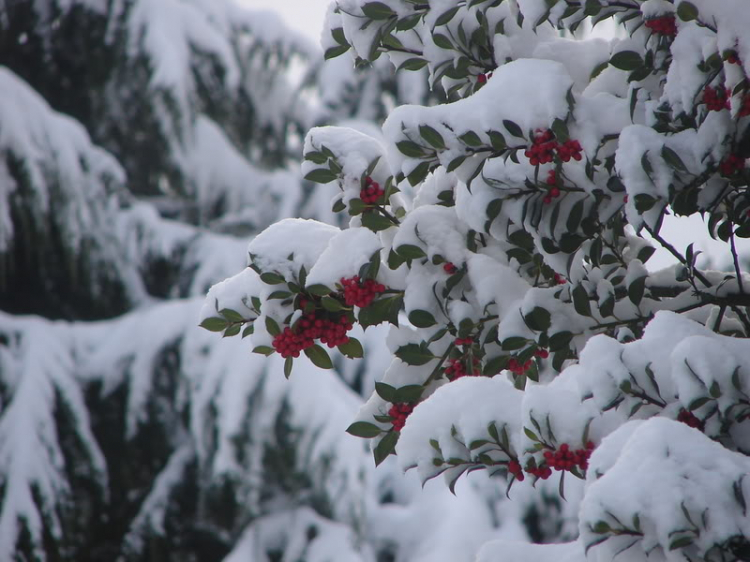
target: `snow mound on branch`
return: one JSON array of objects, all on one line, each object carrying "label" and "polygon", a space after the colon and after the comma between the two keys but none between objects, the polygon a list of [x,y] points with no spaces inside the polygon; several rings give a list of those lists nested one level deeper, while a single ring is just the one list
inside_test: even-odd
[{"label": "snow mound on branch", "polygon": [[[603,442],[592,456],[585,495],[581,505],[580,522],[581,539],[589,545],[605,537],[610,537],[596,547],[600,559],[613,559],[617,552],[636,539],[635,552],[628,559],[641,559],[655,548],[661,547],[665,561],[683,561],[687,552],[701,558],[716,544],[724,544],[733,537],[747,532],[750,521],[742,500],[750,491],[750,486],[743,480],[750,470],[750,461],[743,455],[732,452],[686,425],[662,418],[654,418],[644,422],[632,422],[623,426]],[[629,435],[620,449],[619,432]],[[617,533],[624,528],[636,533]]]}]

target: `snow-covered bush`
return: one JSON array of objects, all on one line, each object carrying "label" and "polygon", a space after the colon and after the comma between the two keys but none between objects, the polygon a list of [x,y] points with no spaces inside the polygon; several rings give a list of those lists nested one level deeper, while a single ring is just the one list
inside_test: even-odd
[{"label": "snow-covered bush", "polygon": [[[447,102],[433,107],[406,105],[392,111],[377,138],[341,126],[311,129],[305,141],[303,173],[311,181],[340,187],[331,208],[352,217],[346,230],[298,218],[275,223],[249,245],[249,268],[209,291],[201,326],[228,336],[248,336],[256,353],[282,355],[287,377],[301,353],[321,368],[333,366],[324,345],[351,357],[362,356],[362,347],[349,330],[389,322],[392,362],[348,432],[372,440],[376,464],[395,452],[403,469],[415,468],[424,481],[442,474],[451,488],[464,473],[484,469],[505,479],[511,499],[517,486],[545,486],[549,478],[578,510],[578,538],[570,544],[543,547],[491,541],[480,551],[479,560],[614,560],[748,560],[750,521],[747,513],[750,398],[750,276],[741,272],[735,239],[750,237],[750,169],[750,11],[742,0],[586,0],[433,0],[339,0],[328,18],[327,56],[353,53],[359,63],[387,54],[402,73],[427,68],[431,87],[444,90]],[[681,248],[661,234],[665,217],[701,214],[710,235],[726,244],[729,271],[704,269],[692,244]],[[613,20],[621,30],[611,40],[575,38],[578,27]],[[656,272],[645,267],[657,246],[666,249],[678,263]]]}]

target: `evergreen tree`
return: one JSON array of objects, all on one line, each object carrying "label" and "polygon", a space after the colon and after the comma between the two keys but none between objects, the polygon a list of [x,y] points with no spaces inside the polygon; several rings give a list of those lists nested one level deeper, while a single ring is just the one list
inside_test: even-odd
[{"label": "evergreen tree", "polygon": [[[0,9],[0,412],[0,560],[230,560],[249,551],[260,560],[317,559],[323,545],[336,544],[342,560],[385,558],[403,538],[371,530],[380,505],[401,497],[396,483],[374,473],[359,443],[340,437],[359,404],[358,392],[370,393],[379,361],[351,365],[337,357],[335,373],[323,378],[315,372],[291,387],[275,376],[283,367],[248,354],[240,341],[232,353],[197,327],[203,294],[212,284],[243,269],[247,238],[282,217],[299,214],[329,220],[332,191],[311,188],[298,171],[304,131],[323,122],[348,121],[366,129],[366,119],[384,116],[390,103],[402,103],[404,92],[385,65],[372,69],[318,62],[316,50],[269,15],[249,12],[226,0],[10,0]],[[375,355],[384,355],[382,341],[374,335],[363,342]],[[351,93],[364,89],[371,95],[364,103]]]}]

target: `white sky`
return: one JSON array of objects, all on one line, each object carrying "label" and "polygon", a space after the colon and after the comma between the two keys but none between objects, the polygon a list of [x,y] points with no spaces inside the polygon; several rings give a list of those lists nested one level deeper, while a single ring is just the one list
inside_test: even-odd
[{"label": "white sky", "polygon": [[259,9],[266,9],[280,14],[292,28],[302,33],[312,41],[315,45],[319,45],[319,40],[323,25],[324,17],[330,0],[237,0],[237,2],[251,8]]}]

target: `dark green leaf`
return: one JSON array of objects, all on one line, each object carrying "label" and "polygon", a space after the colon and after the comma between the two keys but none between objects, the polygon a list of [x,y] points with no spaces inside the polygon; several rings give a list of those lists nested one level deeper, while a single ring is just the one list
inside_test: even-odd
[{"label": "dark green leaf", "polygon": [[269,334],[273,336],[277,336],[282,332],[278,324],[274,319],[270,317],[266,317],[265,322],[266,329]]},{"label": "dark green leaf", "polygon": [[364,15],[374,20],[384,20],[397,14],[386,4],[381,2],[369,2],[361,6],[362,11]]},{"label": "dark green leaf", "polygon": [[376,466],[382,463],[389,455],[395,451],[395,447],[399,437],[399,433],[393,430],[392,430],[378,443],[373,452],[375,462]]},{"label": "dark green leaf", "polygon": [[284,277],[278,274],[270,272],[265,272],[260,275],[260,280],[269,285],[274,285],[284,283],[285,281]]},{"label": "dark green leaf", "polygon": [[628,297],[636,306],[640,304],[644,294],[647,276],[642,276],[635,279],[628,287]]},{"label": "dark green leaf", "polygon": [[437,149],[445,149],[445,144],[444,140],[442,136],[438,131],[431,127],[427,125],[419,125],[419,131],[422,138],[429,144],[433,147]]},{"label": "dark green leaf", "polygon": [[677,12],[677,16],[683,21],[690,21],[695,20],[698,16],[698,10],[695,5],[689,2],[683,0],[678,7]]},{"label": "dark green leaf", "polygon": [[408,260],[425,258],[426,256],[425,252],[419,247],[415,245],[408,244],[404,244],[396,248],[396,252],[405,259]]},{"label": "dark green leaf", "polygon": [[406,60],[399,66],[398,70],[416,71],[421,69],[428,64],[425,59],[415,57]]},{"label": "dark green leaf", "polygon": [[284,373],[287,380],[290,376],[292,371],[293,365],[293,357],[290,356],[285,359],[284,368]]},{"label": "dark green leaf", "polygon": [[318,367],[324,369],[333,369],[333,364],[327,352],[319,345],[316,344],[304,350],[305,355]]},{"label": "dark green leaf", "polygon": [[413,403],[419,400],[424,389],[421,385],[408,385],[398,388],[396,391],[395,398],[395,402],[400,403]]},{"label": "dark green leaf", "polygon": [[382,431],[379,427],[371,423],[361,421],[352,423],[346,430],[346,432],[353,436],[365,438],[371,438],[379,435]]},{"label": "dark green leaf", "polygon": [[397,357],[407,364],[416,366],[423,365],[434,359],[434,355],[427,349],[425,349],[416,344],[407,344],[407,345],[399,347],[395,354]]},{"label": "dark green leaf", "polygon": [[548,310],[541,307],[535,307],[532,311],[523,318],[528,327],[532,330],[539,332],[544,332],[551,326],[551,316]]},{"label": "dark green leaf", "polygon": [[325,296],[331,293],[333,291],[326,286],[322,284],[314,284],[305,288],[306,292],[312,295],[319,296]]},{"label": "dark green leaf", "polygon": [[394,225],[387,217],[375,212],[369,212],[362,215],[362,226],[366,227],[374,232],[378,232],[389,228]]},{"label": "dark green leaf", "polygon": [[513,136],[520,138],[524,138],[523,132],[519,126],[514,122],[510,120],[503,120],[503,125],[508,132]]},{"label": "dark green leaf", "polygon": [[267,356],[271,355],[271,354],[275,353],[275,351],[272,347],[266,346],[257,346],[252,350],[254,354],[255,353],[260,354]]},{"label": "dark green leaf", "polygon": [[434,317],[430,312],[423,310],[414,310],[408,315],[409,320],[415,327],[422,328],[427,328],[436,324],[436,321]]},{"label": "dark green leaf", "polygon": [[504,351],[512,351],[523,348],[527,345],[528,341],[526,338],[520,337],[509,337],[502,341],[501,345]]},{"label": "dark green leaf", "polygon": [[200,327],[212,332],[221,332],[225,330],[228,326],[228,322],[224,318],[216,317],[210,317],[205,319],[200,323]]},{"label": "dark green leaf", "polygon": [[587,292],[581,284],[577,284],[572,291],[572,297],[575,310],[580,314],[587,317],[591,317],[591,312],[589,298]]},{"label": "dark green leaf", "polygon": [[446,24],[451,21],[458,11],[459,7],[453,7],[440,15],[435,22],[435,26],[441,26]]},{"label": "dark green leaf", "polygon": [[423,148],[415,142],[407,140],[396,142],[396,146],[401,153],[408,157],[421,158],[425,153]]},{"label": "dark green leaf", "polygon": [[324,184],[329,183],[337,179],[337,175],[327,169],[323,168],[319,168],[314,170],[313,170],[306,175],[305,179],[312,182]]},{"label": "dark green leaf", "polygon": [[627,51],[621,51],[612,56],[609,62],[612,66],[621,70],[630,71],[634,70],[642,65],[643,65],[643,60],[638,52],[625,50]]},{"label": "dark green leaf", "polygon": [[392,386],[385,383],[379,382],[375,382],[375,390],[378,395],[384,400],[388,402],[395,403],[397,402],[396,397],[396,389]]},{"label": "dark green leaf", "polygon": [[364,354],[363,348],[361,344],[357,339],[353,337],[349,337],[348,343],[340,344],[337,349],[344,355],[349,358],[355,359],[356,358],[362,358]]}]

